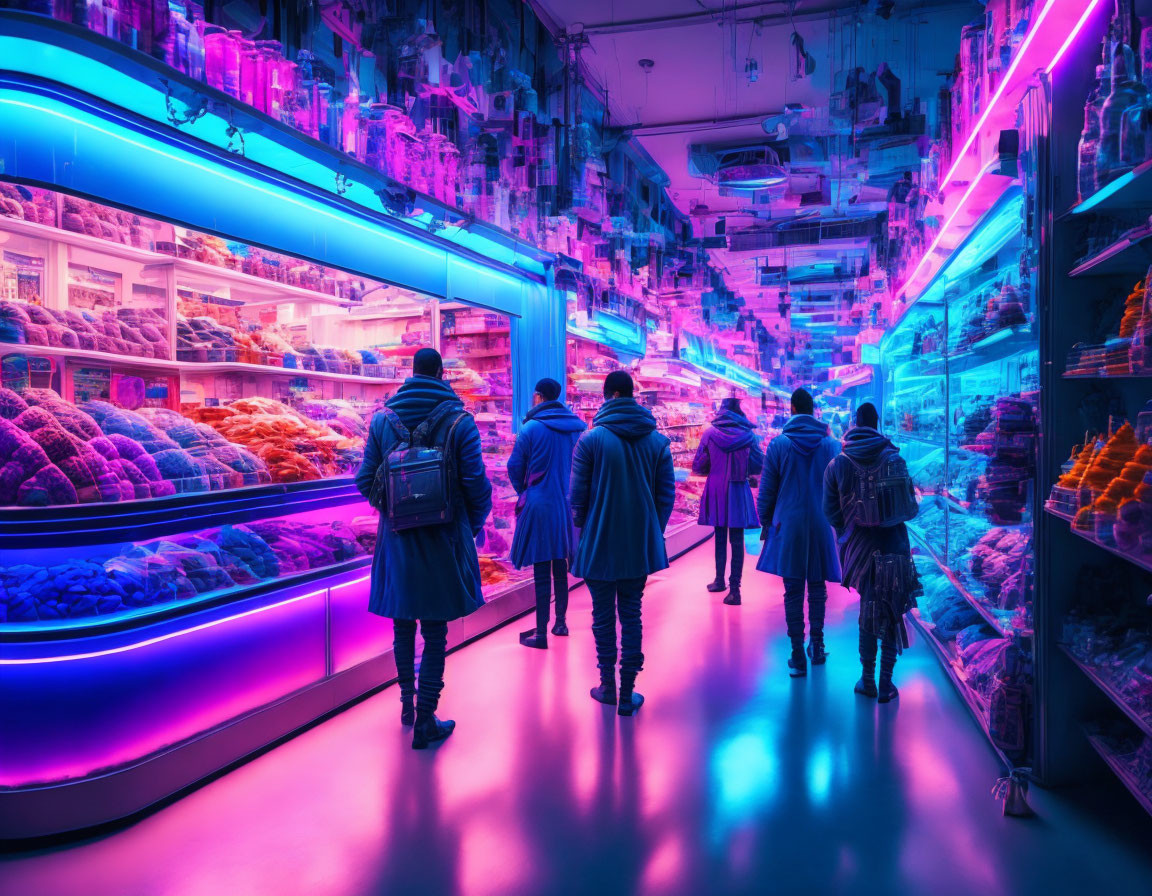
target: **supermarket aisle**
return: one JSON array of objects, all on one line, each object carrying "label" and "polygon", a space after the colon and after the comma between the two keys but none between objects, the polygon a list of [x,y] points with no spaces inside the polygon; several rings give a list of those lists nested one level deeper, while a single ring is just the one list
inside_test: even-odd
[{"label": "supermarket aisle", "polygon": [[1145,849],[1151,828],[1118,791],[1111,797],[1129,820],[1088,818],[1047,793],[1034,796],[1040,819],[1004,820],[988,791],[998,771],[991,754],[925,646],[916,645],[897,670],[903,699],[887,709],[853,695],[856,601],[837,587],[829,606],[830,664],[799,683],[788,679],[779,582],[751,572],[742,609],[727,608],[702,588],[710,578],[711,546],[705,544],[652,581],[646,600],[646,669],[640,684],[649,701],[636,718],[622,721],[586,696],[595,678],[587,592],[574,592],[573,636],[543,654],[517,645],[518,622],[450,656],[444,715],[458,719],[460,729],[438,752],[414,753],[399,723],[395,688],[387,690],[124,831],[90,843],[0,862],[0,892],[3,896],[254,894],[341,896],[368,894],[764,893],[962,894],[1148,893],[1152,862]]}]

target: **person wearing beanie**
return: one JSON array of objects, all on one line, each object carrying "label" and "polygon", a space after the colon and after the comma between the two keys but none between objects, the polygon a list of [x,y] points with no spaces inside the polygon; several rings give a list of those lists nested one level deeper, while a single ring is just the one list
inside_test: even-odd
[{"label": "person wearing beanie", "polygon": [[[413,357],[413,373],[372,420],[362,465],[354,480],[363,496],[370,497],[379,472],[405,437],[396,424],[410,433],[437,414],[426,444],[441,446],[456,477],[450,493],[454,511],[449,522],[394,531],[386,513],[381,513],[371,575],[369,611],[394,621],[394,653],[402,702],[401,723],[414,726],[412,748],[422,749],[451,735],[456,723],[435,717],[443,685],[448,622],[472,613],[484,604],[476,543],[492,507],[491,488],[483,462],[479,429],[452,388],[443,379],[443,361],[438,351],[423,347]],[[415,666],[415,641],[418,623],[424,642],[417,688]]]},{"label": "person wearing beanie", "polygon": [[535,627],[520,634],[520,642],[529,647],[546,650],[551,597],[555,592],[556,618],[552,633],[558,636],[568,636],[566,617],[568,602],[568,565],[576,546],[569,494],[573,451],[580,434],[588,427],[560,400],[561,386],[555,379],[545,378],[536,383],[532,408],[525,417],[507,465],[509,479],[518,495],[515,530],[511,548],[511,560],[517,569],[530,565],[533,569],[536,605]]},{"label": "person wearing beanie", "polygon": [[807,676],[804,640],[804,599],[807,586],[810,634],[808,654],[815,666],[825,663],[824,624],[828,582],[839,582],[841,576],[834,533],[822,510],[822,491],[824,471],[840,449],[839,443],[830,437],[827,426],[815,418],[813,397],[801,387],[791,397],[792,416],[766,449],[757,505],[764,544],[756,569],[783,577],[784,603],[788,635],[791,643],[790,675],[795,678]]},{"label": "person wearing beanie", "polygon": [[753,424],[744,413],[737,398],[732,397],[723,399],[720,410],[702,437],[692,465],[693,473],[707,476],[701,500],[698,524],[715,528],[715,579],[706,589],[717,594],[725,589],[725,571],[727,548],[730,541],[732,558],[728,594],[723,601],[726,605],[739,605],[741,601],[741,587],[744,558],[744,530],[759,525],[748,476],[761,473],[763,455],[756,442]]},{"label": "person wearing beanie", "polygon": [[[644,700],[633,688],[643,664],[641,606],[647,575],[669,567],[664,538],[675,500],[675,477],[669,439],[657,431],[655,417],[635,400],[633,380],[625,371],[612,371],[604,381],[604,404],[593,419],[593,428],[580,437],[573,457],[571,499],[574,523],[581,531],[573,565],[574,574],[584,579],[592,596],[594,636],[601,684],[590,691],[594,700],[618,705],[618,715],[631,717]],[[620,627],[620,670],[619,691],[616,683],[617,621]]]},{"label": "person wearing beanie", "polygon": [[[829,464],[824,475],[823,502],[825,515],[837,532],[844,582],[860,594],[859,647],[862,675],[855,687],[856,693],[887,703],[899,697],[892,678],[897,656],[909,642],[903,615],[916,605],[916,596],[922,593],[911,556],[911,548],[905,521],[916,514],[915,489],[895,445],[878,431],[879,419],[875,406],[867,402],[859,407],[854,426],[844,436],[842,453]],[[882,519],[884,508],[868,513],[861,513],[860,479],[875,470],[891,488],[901,488],[904,494],[883,502],[886,508],[904,508],[890,519]],[[880,645],[880,679],[876,680],[877,641]]]}]

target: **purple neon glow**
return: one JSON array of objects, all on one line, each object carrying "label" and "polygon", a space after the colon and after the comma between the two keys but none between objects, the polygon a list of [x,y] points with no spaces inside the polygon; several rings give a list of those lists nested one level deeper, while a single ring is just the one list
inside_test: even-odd
[{"label": "purple neon glow", "polygon": [[1051,73],[1087,23],[1088,20],[1096,9],[1101,0],[1090,0],[1088,5],[1083,14],[1053,58],[1046,69],[1046,73]]},{"label": "purple neon glow", "polygon": [[129,644],[103,650],[72,654],[27,658],[0,658],[0,665],[32,665],[63,662],[108,656],[135,650],[211,628],[240,619],[262,613],[326,593],[327,589],[322,589],[274,603],[183,629]]}]

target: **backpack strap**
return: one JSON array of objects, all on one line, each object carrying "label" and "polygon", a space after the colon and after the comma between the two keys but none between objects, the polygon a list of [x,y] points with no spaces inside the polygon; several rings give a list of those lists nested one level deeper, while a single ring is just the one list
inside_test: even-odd
[{"label": "backpack strap", "polygon": [[395,411],[385,406],[381,411],[385,419],[394,430],[400,442],[410,444],[412,440],[412,435]]}]

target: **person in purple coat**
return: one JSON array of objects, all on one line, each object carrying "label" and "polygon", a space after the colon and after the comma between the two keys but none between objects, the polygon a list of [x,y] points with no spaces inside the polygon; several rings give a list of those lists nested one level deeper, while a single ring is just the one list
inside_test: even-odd
[{"label": "person in purple coat", "polygon": [[520,642],[528,647],[546,650],[552,588],[555,592],[556,620],[551,634],[567,637],[566,615],[568,603],[568,564],[575,551],[576,541],[569,496],[573,450],[580,436],[588,427],[560,400],[561,386],[555,379],[543,378],[536,384],[532,408],[526,416],[507,464],[509,478],[518,495],[516,526],[511,548],[511,559],[516,568],[533,567],[536,604],[536,627],[520,634]]},{"label": "person in purple coat", "polygon": [[723,602],[728,605],[740,605],[742,573],[744,560],[744,530],[760,526],[748,476],[761,473],[763,455],[756,443],[753,424],[742,411],[739,399],[732,397],[723,400],[720,411],[702,437],[692,467],[694,473],[707,476],[700,506],[698,524],[715,527],[715,580],[706,587],[709,592],[719,593],[725,589],[725,571],[727,548],[730,540],[732,557],[729,591]]}]

